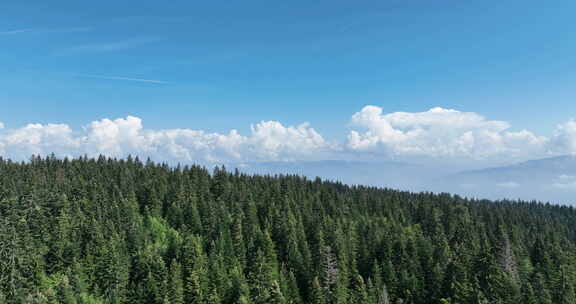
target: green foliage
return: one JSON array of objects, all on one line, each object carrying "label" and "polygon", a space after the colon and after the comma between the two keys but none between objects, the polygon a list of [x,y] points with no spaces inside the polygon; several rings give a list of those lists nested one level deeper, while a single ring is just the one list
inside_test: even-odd
[{"label": "green foliage", "polygon": [[199,166],[173,168],[132,158],[117,160],[107,158],[64,160],[34,157],[29,163],[16,163],[0,159],[0,303],[131,304],[141,303],[240,304],[377,304],[404,303],[408,304],[523,303],[529,304],[576,303],[576,213],[573,208],[532,202],[470,200],[448,194],[414,193],[369,187],[353,186],[296,176],[251,176],[217,167],[212,173]]}]

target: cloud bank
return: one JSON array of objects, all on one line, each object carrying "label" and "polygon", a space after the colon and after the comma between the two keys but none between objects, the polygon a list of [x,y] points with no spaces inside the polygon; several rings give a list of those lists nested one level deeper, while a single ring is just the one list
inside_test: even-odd
[{"label": "cloud bank", "polygon": [[457,158],[499,160],[523,160],[555,155],[576,153],[576,121],[572,120],[557,126],[556,132],[550,137],[540,136],[527,130],[511,131],[511,125],[504,121],[490,120],[478,114],[437,107],[427,111],[414,113],[403,112],[385,113],[382,108],[375,106],[366,106],[351,116],[349,134],[339,142],[330,142],[306,123],[295,126],[285,126],[277,121],[265,121],[252,125],[249,134],[241,134],[235,130],[224,133],[213,133],[185,128],[157,130],[145,129],[141,119],[133,116],[115,119],[104,119],[93,121],[80,130],[74,130],[67,124],[31,124],[18,128],[11,128],[0,123],[0,156],[19,160],[28,159],[32,154],[43,155],[53,153],[61,157],[89,156],[104,155],[118,157],[132,155],[172,162],[197,162],[234,163],[264,161],[345,159],[353,154],[356,159],[370,155],[372,160],[375,155],[382,159],[402,157]]},{"label": "cloud bank", "polygon": [[144,129],[142,121],[139,117],[130,116],[113,120],[105,119],[92,122],[80,132],[75,132],[66,124],[29,124],[21,128],[0,130],[0,155],[14,159],[28,159],[32,154],[43,155],[54,153],[58,156],[64,157],[105,155],[115,157],[123,157],[129,155],[148,157],[163,161],[196,162],[235,162],[273,160],[293,160],[312,157],[331,147],[323,137],[307,124],[287,127],[276,121],[265,121],[252,126],[250,135],[245,136],[232,129],[228,134],[210,133],[199,130],[184,129],[150,130]]},{"label": "cloud bank", "polygon": [[443,157],[463,157],[477,159],[500,157],[525,157],[545,153],[548,141],[546,137],[536,135],[526,130],[515,132],[509,131],[510,126],[507,122],[487,120],[479,114],[435,107],[425,112],[413,113],[399,112],[384,114],[382,108],[374,106],[366,106],[361,111],[354,114],[351,120],[353,126],[364,130],[352,130],[348,136],[347,146],[350,150],[375,152],[386,155],[405,155]]}]

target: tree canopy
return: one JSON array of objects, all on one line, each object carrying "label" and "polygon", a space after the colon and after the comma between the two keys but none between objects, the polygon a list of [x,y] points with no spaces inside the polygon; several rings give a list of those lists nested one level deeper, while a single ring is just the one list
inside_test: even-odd
[{"label": "tree canopy", "polygon": [[200,166],[170,166],[132,158],[123,159],[97,158],[62,159],[33,157],[29,162],[21,163],[0,159],[0,303],[224,303],[341,304],[540,303],[576,303],[576,212],[572,207],[521,201],[492,201],[468,199],[449,194],[413,193],[383,188],[345,185],[341,183],[292,175],[254,176],[218,167],[212,171]]}]

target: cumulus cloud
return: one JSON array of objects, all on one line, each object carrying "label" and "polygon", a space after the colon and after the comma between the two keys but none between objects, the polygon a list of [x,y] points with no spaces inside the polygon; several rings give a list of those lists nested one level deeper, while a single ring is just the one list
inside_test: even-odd
[{"label": "cumulus cloud", "polygon": [[285,126],[275,121],[264,121],[251,126],[251,134],[245,136],[232,129],[228,134],[210,133],[199,130],[184,129],[150,130],[145,129],[140,118],[132,116],[124,118],[93,121],[77,134],[67,124],[30,124],[19,129],[3,130],[0,134],[0,155],[18,159],[28,157],[33,154],[42,155],[53,153],[59,156],[102,155],[121,157],[132,155],[151,157],[158,160],[196,162],[227,162],[300,159],[317,156],[330,147],[329,143],[319,134],[307,124],[296,126]]},{"label": "cumulus cloud", "polygon": [[539,154],[544,152],[548,139],[534,134],[526,130],[515,132],[509,131],[510,126],[507,122],[487,120],[479,114],[435,107],[425,112],[413,113],[399,112],[384,114],[382,108],[375,106],[367,106],[352,116],[351,125],[362,130],[353,130],[348,134],[347,147],[351,150],[376,152],[389,155],[403,155],[445,157],[468,157],[478,159],[502,156],[511,157],[516,157]]},{"label": "cumulus cloud", "polygon": [[80,145],[80,141],[72,136],[72,130],[66,124],[28,124],[25,127],[7,132],[0,135],[0,154],[18,158],[25,155],[27,157],[33,154],[41,154],[45,151],[50,151],[46,153],[56,153],[65,156],[69,156],[71,152],[77,149]]},{"label": "cumulus cloud", "polygon": [[558,125],[555,131],[551,147],[551,151],[561,154],[576,154],[576,120],[571,120],[567,122],[559,125]]},{"label": "cumulus cloud", "polygon": [[250,152],[254,152],[261,157],[266,158],[288,158],[292,155],[301,154],[301,153],[308,154],[313,151],[318,151],[330,147],[321,135],[317,133],[314,129],[310,128],[308,122],[295,127],[285,127],[277,121],[267,121],[251,126],[252,135],[248,140],[248,145]]},{"label": "cumulus cloud", "polygon": [[[26,160],[32,154],[44,155],[54,153],[59,156],[104,155],[119,157],[134,155],[175,162],[231,162],[238,163],[256,161],[295,160],[354,159],[364,160],[400,156],[405,158],[420,157],[521,161],[549,156],[576,153],[576,121],[572,120],[558,126],[556,132],[550,137],[539,136],[527,130],[512,131],[509,122],[490,120],[476,113],[436,107],[427,111],[414,113],[402,112],[385,113],[382,108],[375,106],[366,106],[351,116],[350,131],[347,137],[338,142],[330,142],[306,123],[294,126],[286,126],[277,121],[262,121],[251,126],[249,134],[241,134],[236,130],[220,133],[214,133],[190,129],[146,129],[141,118],[131,116],[115,119],[103,119],[91,122],[80,130],[74,130],[65,124],[30,124],[16,129],[6,128],[0,122],[0,156]],[[514,187],[510,184],[499,187]]]}]

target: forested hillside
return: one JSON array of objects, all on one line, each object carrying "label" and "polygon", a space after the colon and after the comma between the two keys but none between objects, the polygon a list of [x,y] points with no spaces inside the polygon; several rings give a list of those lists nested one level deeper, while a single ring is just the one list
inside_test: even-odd
[{"label": "forested hillside", "polygon": [[0,303],[292,303],[297,304],[380,303],[575,303],[576,265],[576,213],[573,208],[529,202],[504,201],[496,202],[469,200],[447,194],[415,193],[342,184],[293,176],[251,176],[218,168],[213,173],[202,167],[171,167],[130,158],[126,160],[94,159],[61,160],[50,157],[23,163],[0,160]]}]

